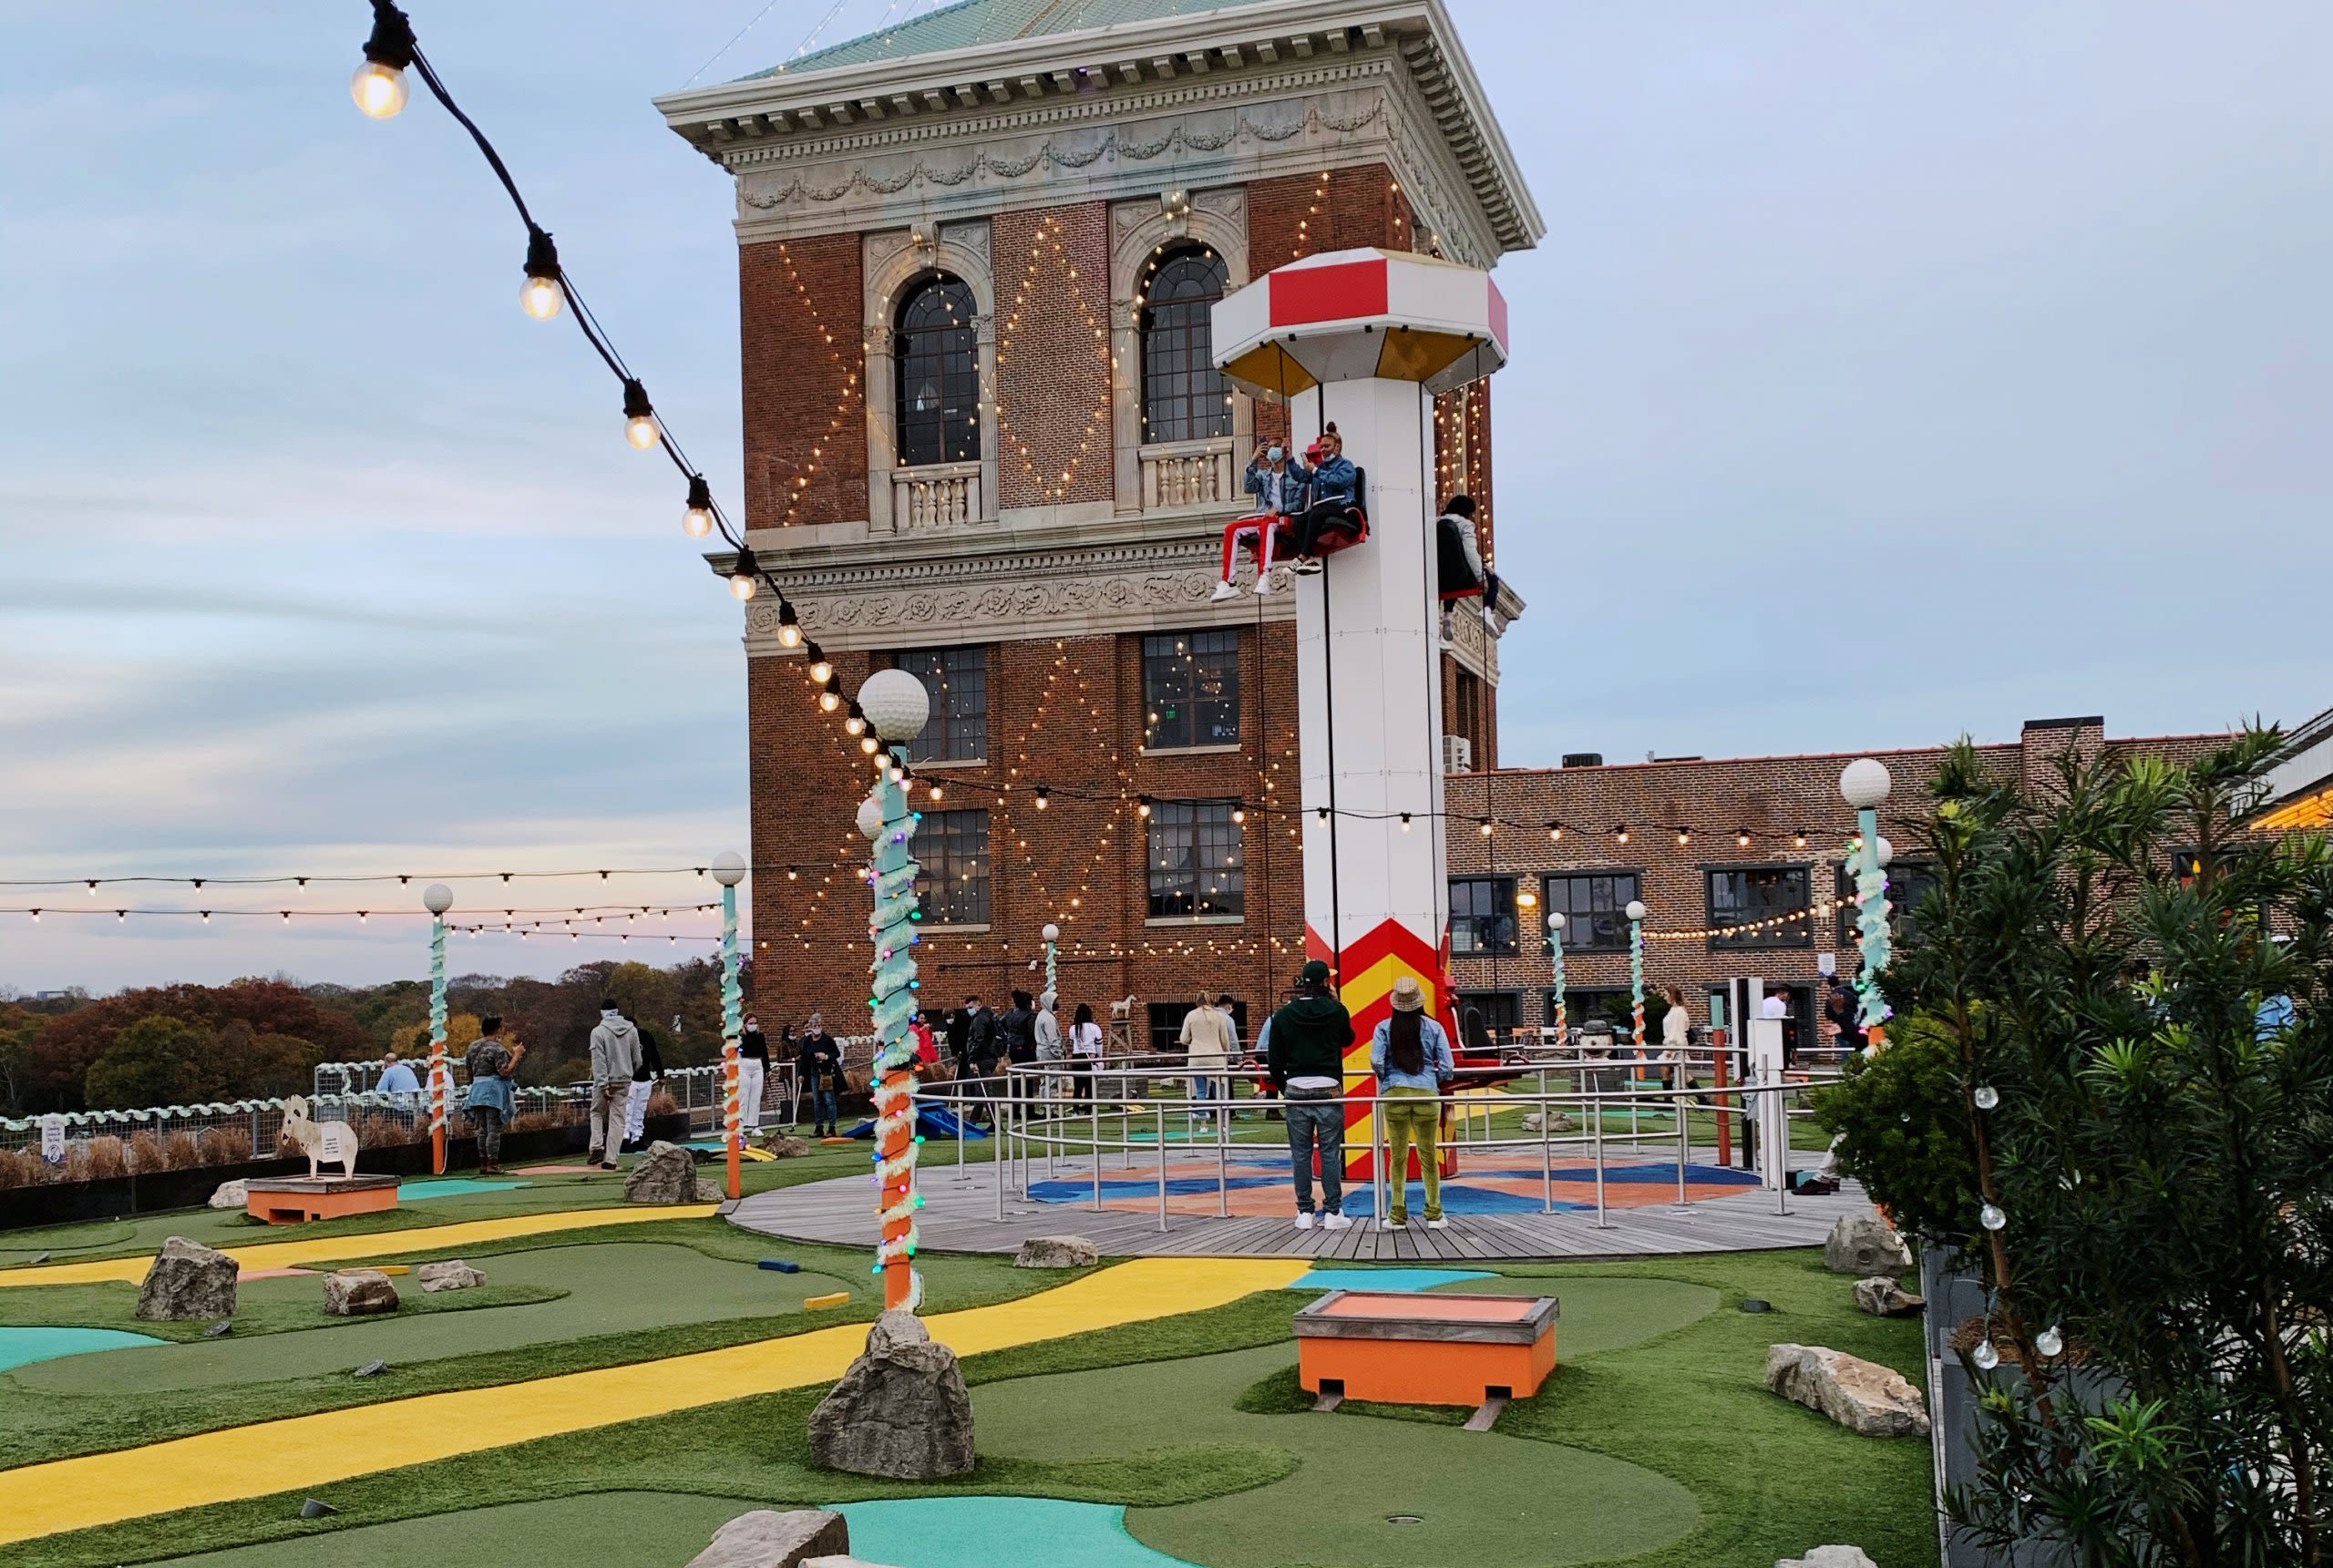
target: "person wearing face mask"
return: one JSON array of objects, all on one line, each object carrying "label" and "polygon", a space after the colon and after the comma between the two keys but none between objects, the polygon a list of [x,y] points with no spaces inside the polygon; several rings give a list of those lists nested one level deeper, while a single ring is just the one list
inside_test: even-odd
[{"label": "person wearing face mask", "polygon": [[1259,565],[1256,593],[1269,594],[1279,519],[1300,508],[1302,494],[1300,471],[1281,442],[1259,443],[1243,476],[1245,490],[1257,497],[1256,513],[1228,525],[1224,530],[1223,575],[1210,600],[1215,603],[1237,597],[1236,574],[1238,550],[1245,546],[1255,553]]}]

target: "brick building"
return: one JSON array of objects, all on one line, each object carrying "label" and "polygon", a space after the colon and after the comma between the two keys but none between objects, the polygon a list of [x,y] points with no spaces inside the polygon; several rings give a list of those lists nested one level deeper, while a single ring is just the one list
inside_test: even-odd
[{"label": "brick building", "polygon": [[[1447,780],[1454,974],[1460,993],[1494,1027],[1552,1022],[1553,965],[1545,937],[1548,921],[1562,921],[1567,1018],[1627,1020],[1630,1005],[1627,903],[1639,898],[1647,906],[1646,987],[1680,986],[1698,1022],[1707,1022],[1707,992],[1731,976],[1754,976],[1792,991],[1792,1017],[1811,1020],[1825,961],[1851,975],[1857,964],[1843,862],[1856,824],[1839,790],[1840,770],[1858,754],[1876,755],[1893,774],[1891,804],[1881,811],[1882,835],[1906,847],[1916,841],[1908,829],[1889,833],[1890,818],[1915,813],[1945,753],[1935,749],[1710,760],[1699,758],[1475,774]],[[2071,748],[2091,758],[2111,750],[2187,761],[2229,738],[2225,733],[2108,740],[2101,717],[2029,721],[2016,743],[1978,747],[1987,765],[2038,786],[2052,777],[2053,760]],[[1924,886],[1916,855],[1899,852],[1890,872],[1900,937]]]},{"label": "brick building", "polygon": [[[926,995],[943,1003],[1024,983],[1045,922],[1061,923],[1064,1002],[1140,997],[1161,1029],[1201,987],[1260,1005],[1279,993],[1302,948],[1291,594],[1211,602],[1223,524],[1250,508],[1238,477],[1254,443],[1286,431],[1285,411],[1229,392],[1211,368],[1208,303],[1290,259],[1361,246],[1430,251],[1482,268],[1540,238],[1541,223],[1440,1],[1272,0],[1228,7],[1170,0],[969,0],[751,77],[659,100],[671,126],[734,177],[738,205],[747,539],[849,692],[875,667],[910,668],[934,694],[933,722],[911,749],[927,816],[917,849],[927,868]],[[781,647],[776,605],[746,606],[755,987],[764,1014],[864,1025],[864,844],[850,828],[865,774],[857,745],[817,710],[805,651]],[[1496,765],[1497,630],[1461,616],[1441,680],[1454,764]],[[1440,495],[1470,492],[1495,546],[1489,393],[1481,384],[1439,400],[1434,458]]]}]

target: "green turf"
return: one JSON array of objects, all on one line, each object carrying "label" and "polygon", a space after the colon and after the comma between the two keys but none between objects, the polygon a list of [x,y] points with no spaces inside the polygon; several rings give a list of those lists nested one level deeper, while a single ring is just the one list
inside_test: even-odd
[{"label": "green turf", "polygon": [[[26,1391],[53,1397],[108,1399],[246,1385],[327,1375],[377,1358],[400,1366],[630,1330],[800,1311],[806,1297],[850,1289],[842,1279],[818,1273],[778,1274],[715,1260],[685,1246],[640,1241],[500,1255],[493,1258],[487,1288],[426,1295],[412,1276],[394,1280],[405,1305],[396,1316],[334,1319],[322,1312],[320,1279],[272,1279],[243,1288],[246,1303],[280,1294],[313,1319],[318,1331],[286,1337],[235,1336],[171,1348],[167,1354],[120,1353],[77,1357],[26,1368],[14,1381]],[[525,1310],[414,1313],[414,1309],[512,1286],[532,1290],[539,1304]]]},{"label": "green turf", "polygon": [[509,1504],[340,1531],[172,1560],[187,1568],[442,1568],[449,1563],[482,1568],[681,1568],[729,1519],[765,1504],[750,1501],[661,1492],[615,1491],[550,1501]]}]

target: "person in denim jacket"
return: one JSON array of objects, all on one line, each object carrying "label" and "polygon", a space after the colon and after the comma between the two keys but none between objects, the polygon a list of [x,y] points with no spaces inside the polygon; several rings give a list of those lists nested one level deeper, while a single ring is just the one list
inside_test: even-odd
[{"label": "person in denim jacket", "polygon": [[1442,1096],[1454,1076],[1454,1061],[1446,1033],[1436,1020],[1425,1015],[1422,989],[1413,976],[1402,976],[1392,990],[1392,1014],[1377,1025],[1372,1040],[1372,1066],[1378,1081],[1379,1112],[1386,1126],[1390,1160],[1387,1173],[1389,1205],[1380,1228],[1393,1231],[1407,1227],[1407,1162],[1413,1143],[1418,1151],[1424,1184],[1426,1228],[1447,1228],[1441,1203],[1438,1145]]}]

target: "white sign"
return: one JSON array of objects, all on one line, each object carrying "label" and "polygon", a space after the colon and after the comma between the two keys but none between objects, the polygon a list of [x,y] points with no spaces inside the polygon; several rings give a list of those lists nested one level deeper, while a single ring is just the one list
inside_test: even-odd
[{"label": "white sign", "polygon": [[62,1165],[66,1157],[66,1122],[63,1115],[52,1113],[41,1119],[41,1155],[46,1162],[53,1165]]},{"label": "white sign", "polygon": [[1835,951],[1818,952],[1817,958],[1818,974],[1824,977],[1835,976],[1837,970]]},{"label": "white sign", "polygon": [[341,1122],[327,1122],[318,1127],[319,1149],[316,1158],[317,1163],[340,1163],[345,1169],[352,1164],[355,1156],[354,1139],[350,1127]]}]

